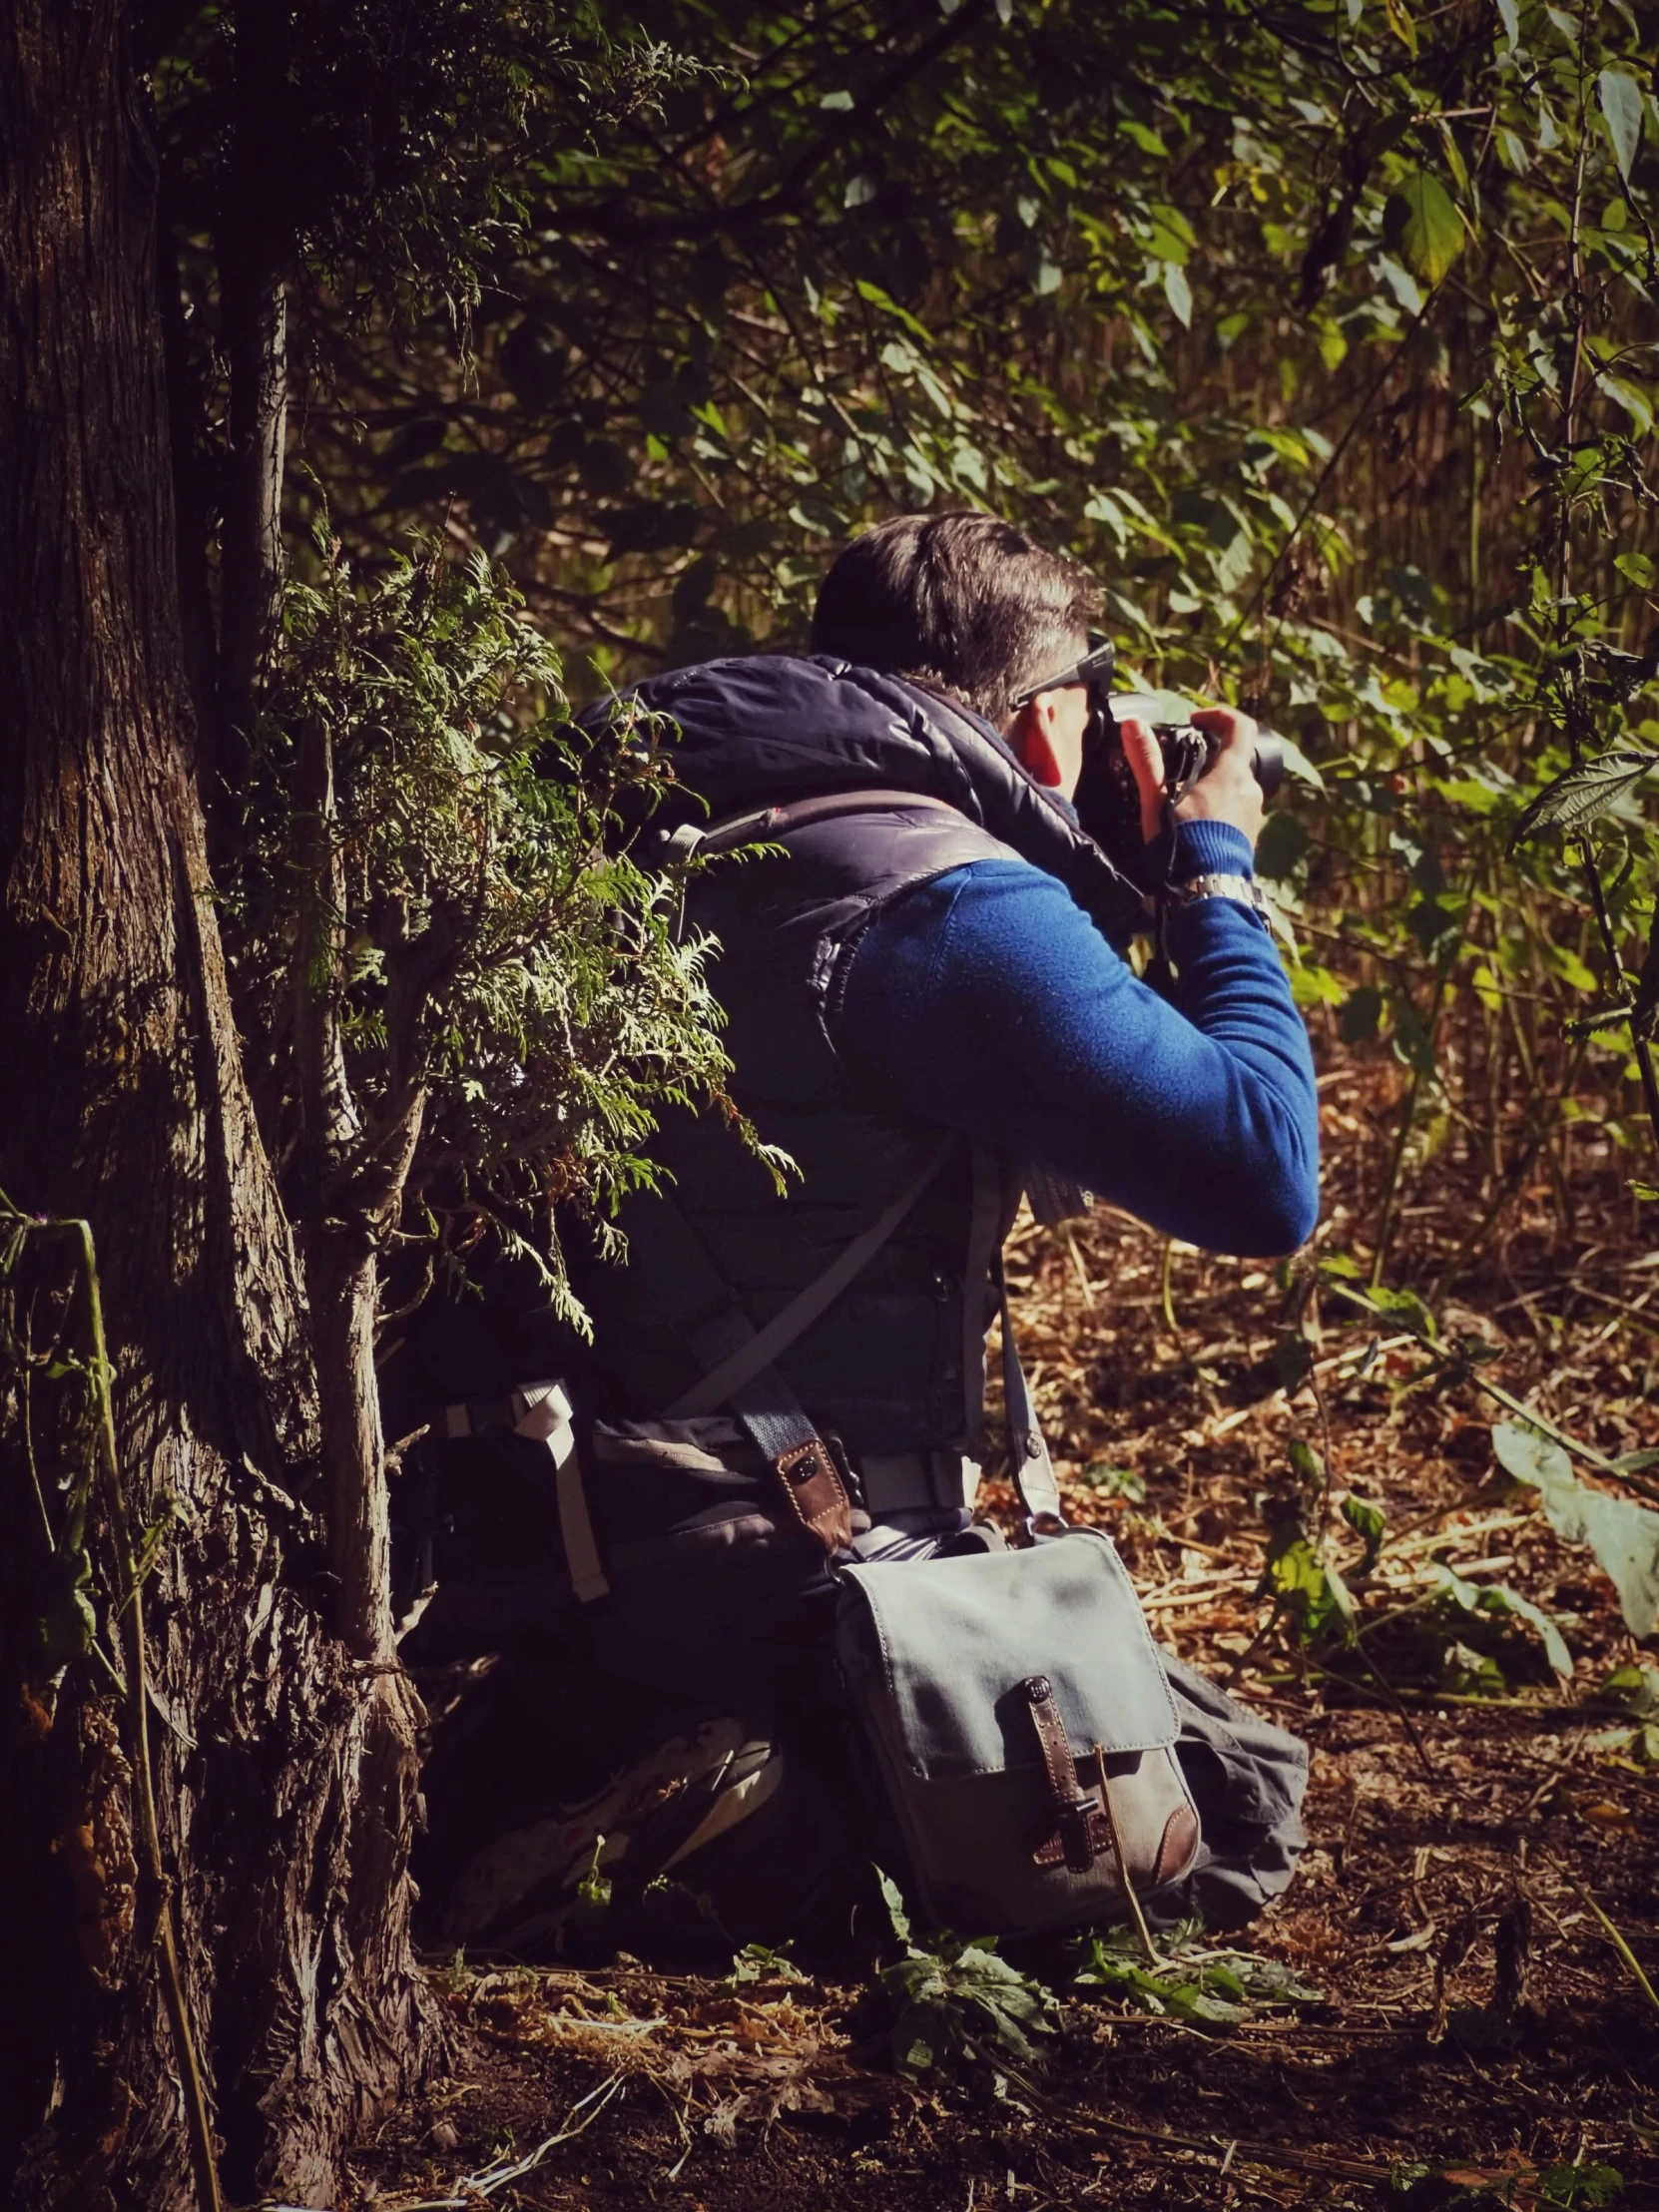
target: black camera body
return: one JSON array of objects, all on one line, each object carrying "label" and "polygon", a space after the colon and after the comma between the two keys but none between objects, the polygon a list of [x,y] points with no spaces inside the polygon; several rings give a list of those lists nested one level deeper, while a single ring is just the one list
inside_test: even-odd
[{"label": "black camera body", "polygon": [[[1119,724],[1132,718],[1150,725],[1164,758],[1166,792],[1173,805],[1212,768],[1222,743],[1218,736],[1195,726],[1188,718],[1195,711],[1191,703],[1172,694],[1111,693],[1104,727],[1088,748],[1075,799],[1080,824],[1124,872],[1137,879],[1144,871],[1146,848],[1142,834],[1139,792],[1123,752]],[[1283,743],[1274,731],[1259,729],[1252,766],[1265,800],[1271,801],[1283,783],[1285,771]]]}]

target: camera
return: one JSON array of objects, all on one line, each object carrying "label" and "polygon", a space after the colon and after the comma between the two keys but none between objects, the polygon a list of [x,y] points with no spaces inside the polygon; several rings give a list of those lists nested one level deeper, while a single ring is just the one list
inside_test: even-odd
[{"label": "camera", "polygon": [[[1136,880],[1144,873],[1146,847],[1143,839],[1139,794],[1121,743],[1119,723],[1131,719],[1150,724],[1163,756],[1165,789],[1172,806],[1212,769],[1221,745],[1219,736],[1192,725],[1193,704],[1171,693],[1112,693],[1105,699],[1105,713],[1091,717],[1082,772],[1074,802],[1081,827],[1100,843],[1117,866]],[[1258,731],[1252,766],[1265,800],[1270,802],[1283,784],[1285,769],[1282,741],[1273,731]]]},{"label": "camera", "polygon": [[[1096,638],[1081,660],[1017,694],[1012,704],[1017,707],[1044,690],[1079,684],[1087,689],[1090,713],[1084,740],[1083,768],[1073,801],[1080,825],[1126,875],[1138,881],[1145,870],[1146,846],[1142,833],[1139,794],[1121,743],[1120,723],[1131,719],[1150,724],[1163,755],[1167,798],[1173,806],[1213,767],[1222,740],[1193,725],[1194,703],[1170,692],[1114,692],[1115,654],[1111,641]],[[1283,783],[1285,768],[1283,740],[1265,727],[1258,731],[1252,766],[1265,801],[1271,801]]]}]

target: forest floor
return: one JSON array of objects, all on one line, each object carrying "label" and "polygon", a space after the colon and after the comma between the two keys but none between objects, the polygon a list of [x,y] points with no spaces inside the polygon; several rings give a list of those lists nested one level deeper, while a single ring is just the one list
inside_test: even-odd
[{"label": "forest floor", "polygon": [[[1189,1951],[1165,1966],[1161,2015],[1143,1990],[1065,1987],[1041,2063],[910,2080],[885,2066],[870,1995],[748,1958],[726,1979],[664,1977],[626,1960],[600,1972],[482,1965],[437,1972],[458,2029],[453,2070],[360,2149],[354,2205],[748,2212],[761,2206],[958,2212],[1096,2205],[1659,2205],[1659,1704],[1621,1617],[1613,1585],[1494,1458],[1490,1426],[1506,1414],[1467,1376],[1486,1379],[1609,1458],[1659,1445],[1659,1256],[1637,1227],[1616,1156],[1592,1127],[1518,1195],[1478,1263],[1436,1300],[1443,1338],[1479,1339],[1496,1357],[1448,1377],[1398,1320],[1378,1323],[1326,1292],[1310,1322],[1317,1387],[1281,1388],[1284,1298],[1272,1270],[1175,1249],[1106,1208],[1060,1232],[1025,1231],[1011,1265],[1022,1344],[1075,1515],[1112,1530],[1165,1644],[1311,1745],[1310,1848],[1289,1897],[1239,1939],[1254,1956],[1290,1967],[1291,1988],[1241,2000],[1234,2019],[1194,2017],[1194,1991],[1238,1993]],[[1321,1250],[1370,1256],[1396,1077],[1383,1061],[1345,1055],[1322,1080],[1327,1155]],[[1348,1578],[1366,1640],[1308,1643],[1261,1592],[1275,1499],[1295,1500]],[[1388,1277],[1428,1292],[1482,1215],[1481,1167],[1450,1147],[1408,1175]],[[1387,1535],[1372,1573],[1340,1504],[1347,1492],[1382,1508]],[[1529,1604],[1554,1623],[1557,1671]],[[1659,1496],[1659,1465],[1623,1492]]]}]

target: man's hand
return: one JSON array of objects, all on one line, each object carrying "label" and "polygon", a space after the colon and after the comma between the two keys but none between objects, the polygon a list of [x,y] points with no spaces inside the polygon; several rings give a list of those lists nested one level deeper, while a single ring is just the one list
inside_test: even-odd
[{"label": "man's hand", "polygon": [[[1178,820],[1212,819],[1227,822],[1244,831],[1254,847],[1263,824],[1264,798],[1252,767],[1258,727],[1251,718],[1227,707],[1195,711],[1192,724],[1222,740],[1212,769],[1194,785],[1174,811]],[[1163,758],[1150,724],[1128,718],[1119,725],[1124,752],[1139,792],[1143,836],[1149,843],[1163,828],[1165,791]]]}]

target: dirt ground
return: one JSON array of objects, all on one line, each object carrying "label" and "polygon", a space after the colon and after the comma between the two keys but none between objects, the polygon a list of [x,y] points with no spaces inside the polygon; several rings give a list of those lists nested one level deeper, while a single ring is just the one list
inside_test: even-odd
[{"label": "dirt ground", "polygon": [[[1288,1899],[1240,1939],[1255,1955],[1285,1962],[1318,1998],[1257,2003],[1232,2022],[1185,2019],[1108,1990],[1065,1989],[1043,2061],[911,2081],[886,2067],[872,1997],[749,1961],[729,1980],[664,1978],[625,1960],[605,1971],[533,1970],[500,1961],[437,1969],[457,2030],[452,2070],[360,2150],[354,2205],[739,2211],[764,2206],[966,2212],[1079,2205],[1659,2205],[1659,1730],[1621,1707],[1607,1677],[1641,1657],[1588,1550],[1556,1540],[1537,1503],[1494,1459],[1489,1427],[1504,1412],[1467,1380],[1446,1382],[1408,1333],[1323,1295],[1309,1320],[1316,1387],[1281,1388],[1285,1299],[1270,1268],[1201,1258],[1099,1207],[1084,1223],[1019,1238],[1012,1264],[1022,1345],[1075,1514],[1113,1531],[1161,1639],[1311,1745],[1310,1849]],[[1659,1446],[1659,1256],[1639,1230],[1617,1155],[1588,1125],[1513,1206],[1484,1254],[1436,1300],[1444,1333],[1478,1339],[1497,1356],[1472,1370],[1610,1457]],[[1322,1078],[1328,1161],[1320,1250],[1369,1252],[1386,1158],[1391,1069],[1361,1057]],[[1275,1501],[1297,1496],[1349,1576],[1365,1641],[1308,1644],[1259,1592]],[[1482,1215],[1481,1169],[1453,1144],[1408,1176],[1388,1280],[1429,1291]],[[1340,1503],[1348,1492],[1382,1508],[1388,1533],[1372,1573]],[[1539,1625],[1485,1588],[1540,1607],[1565,1639],[1571,1674],[1553,1671]],[[1294,1472],[1293,1437],[1330,1459],[1323,1500]],[[1659,1467],[1632,1475],[1627,1493],[1659,1497]]]}]

